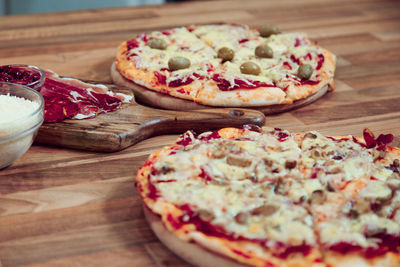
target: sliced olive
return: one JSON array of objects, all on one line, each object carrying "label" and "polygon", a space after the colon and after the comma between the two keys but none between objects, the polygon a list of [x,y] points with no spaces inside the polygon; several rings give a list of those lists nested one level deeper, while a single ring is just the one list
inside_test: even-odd
[{"label": "sliced olive", "polygon": [[167,48],[167,44],[163,39],[155,38],[154,39],[150,39],[147,43],[148,46],[154,49],[165,50]]},{"label": "sliced olive", "polygon": [[262,44],[262,45],[257,46],[255,50],[255,54],[257,57],[264,58],[272,58],[273,56],[273,52],[271,47],[266,44]]},{"label": "sliced olive", "polygon": [[246,74],[256,75],[260,74],[261,70],[259,66],[255,63],[250,61],[248,61],[244,63],[240,66],[240,69],[241,73]]},{"label": "sliced olive", "polygon": [[311,65],[309,64],[303,64],[298,68],[298,72],[297,75],[300,79],[307,80],[310,78],[313,72],[313,69]]},{"label": "sliced olive", "polygon": [[250,214],[258,216],[256,215],[270,216],[277,212],[279,209],[280,208],[274,205],[266,204],[265,205],[258,207],[252,210]]},{"label": "sliced olive", "polygon": [[267,25],[263,25],[259,28],[259,32],[262,37],[268,37],[274,34],[278,34],[279,32],[278,28],[275,25],[271,24],[265,24]]},{"label": "sliced olive", "polygon": [[178,57],[174,57],[168,60],[168,66],[171,71],[179,70],[180,69],[184,69],[190,67],[190,60],[184,57],[176,56]]},{"label": "sliced olive", "polygon": [[227,47],[223,47],[218,50],[218,58],[220,58],[224,61],[231,61],[234,57],[234,51],[231,49]]}]

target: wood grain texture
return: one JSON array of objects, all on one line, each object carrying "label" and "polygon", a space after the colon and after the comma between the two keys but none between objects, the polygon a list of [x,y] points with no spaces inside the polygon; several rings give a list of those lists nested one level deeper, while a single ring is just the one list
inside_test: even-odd
[{"label": "wood grain texture", "polygon": [[[181,133],[189,129],[191,129],[198,133],[222,127],[240,127],[245,124],[253,124],[262,126],[265,121],[264,115],[259,111],[234,108],[216,109],[211,108],[189,112],[181,111],[165,111],[140,105],[136,103],[134,97],[130,103],[124,104],[117,111],[101,114],[95,118],[87,120],[67,120],[57,123],[44,123],[40,128],[35,141],[39,143],[83,150],[103,152],[112,152],[119,151],[146,139],[153,136],[165,134]],[[114,92],[119,92],[128,95],[132,95],[131,89],[123,87],[108,84],[107,87]]]},{"label": "wood grain texture", "polygon": [[[54,70],[62,75],[107,83],[111,81],[109,70],[119,43],[140,32],[198,23],[229,22],[245,23],[253,27],[266,23],[275,23],[284,31],[303,31],[338,56],[338,62],[335,81],[336,91],[306,107],[286,113],[267,117],[266,124],[300,132],[315,129],[329,135],[361,135],[363,127],[368,127],[376,133],[391,133],[400,137],[400,2],[396,0],[311,0],[295,1],[287,0],[273,1],[255,0],[249,1],[233,1],[188,2],[152,7],[126,8],[0,17],[0,64],[17,63],[27,63]],[[134,177],[137,170],[151,152],[159,149],[176,139],[176,135],[165,135],[148,139],[122,151],[108,154],[64,149],[51,146],[33,145],[29,151],[12,165],[0,172],[0,259],[2,266],[153,266],[159,267],[188,266],[185,262],[165,248],[156,238],[145,221],[139,197],[134,188]]]}]

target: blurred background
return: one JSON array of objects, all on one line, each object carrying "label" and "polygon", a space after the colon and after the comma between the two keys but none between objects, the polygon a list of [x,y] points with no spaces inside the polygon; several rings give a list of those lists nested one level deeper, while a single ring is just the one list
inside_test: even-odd
[{"label": "blurred background", "polygon": [[161,4],[167,2],[174,2],[178,0],[69,0],[65,1],[47,0],[0,0],[0,16],[5,15],[24,14],[37,13],[48,12],[65,11],[82,9],[103,8],[111,7],[128,6],[148,5],[152,5]]}]

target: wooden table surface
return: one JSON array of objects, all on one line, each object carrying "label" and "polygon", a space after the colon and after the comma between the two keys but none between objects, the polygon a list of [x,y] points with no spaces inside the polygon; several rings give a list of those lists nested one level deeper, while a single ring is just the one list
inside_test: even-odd
[{"label": "wooden table surface", "polygon": [[[368,127],[376,133],[391,133],[400,136],[400,2],[395,0],[312,0],[296,1],[283,0],[275,1],[255,0],[251,1],[235,1],[189,2],[148,7],[108,9],[45,14],[0,17],[0,64],[19,63],[31,64],[51,69],[62,75],[105,82],[110,82],[109,70],[118,44],[140,32],[198,23],[231,22],[244,23],[254,27],[267,23],[277,24],[282,31],[304,31],[321,45],[334,52],[338,57],[336,75],[336,91],[309,106],[284,114],[267,117],[266,124],[295,131],[319,130],[325,134],[338,135],[352,134],[361,135],[363,127]],[[177,136],[160,136],[142,142],[121,152],[106,154],[71,150],[47,146],[33,145],[29,151],[12,165],[0,172],[0,259],[3,266],[186,266],[184,262],[167,250],[153,234],[144,219],[139,197],[134,187],[134,178],[137,170],[149,153],[173,141]]]}]

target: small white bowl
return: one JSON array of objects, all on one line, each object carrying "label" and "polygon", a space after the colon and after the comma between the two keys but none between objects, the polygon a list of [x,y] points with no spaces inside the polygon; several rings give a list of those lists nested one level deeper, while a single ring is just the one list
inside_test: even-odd
[{"label": "small white bowl", "polygon": [[27,116],[18,119],[10,122],[0,122],[0,170],[8,166],[25,153],[30,147],[44,119],[44,114],[43,110],[44,104],[44,100],[39,92],[26,86],[10,83],[0,82],[0,95],[9,95],[24,98],[39,104],[37,109]]}]

